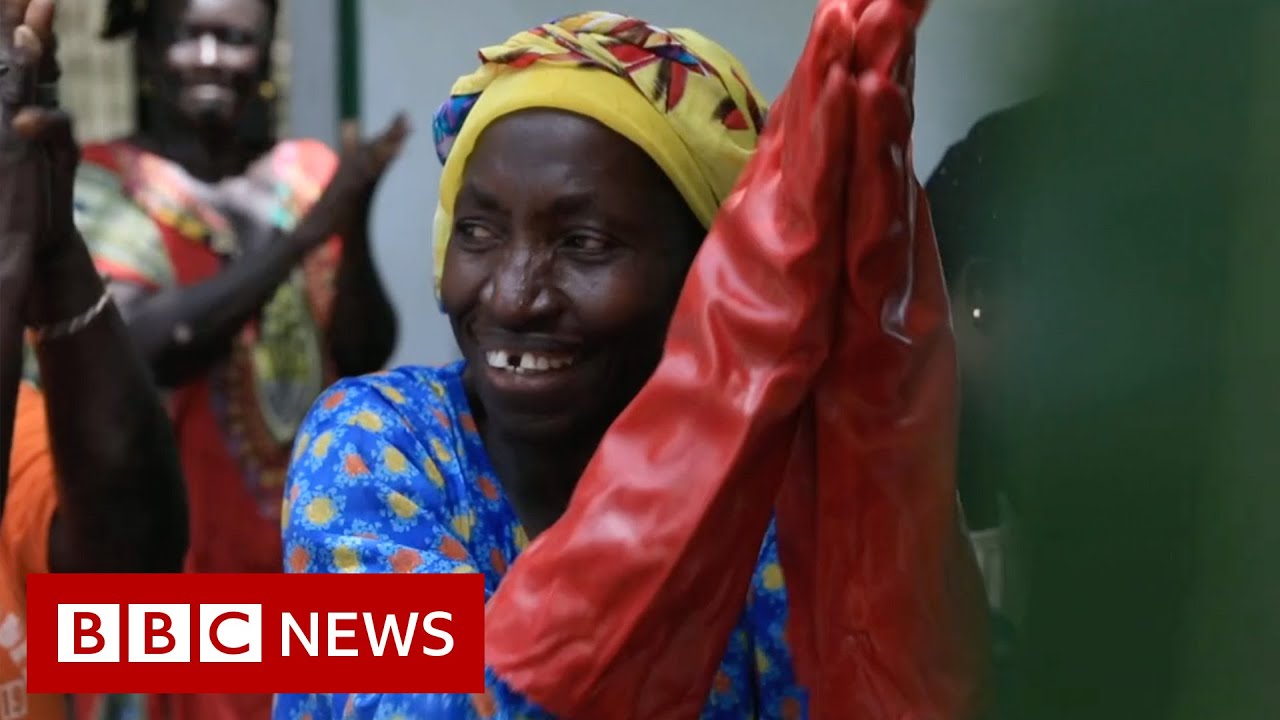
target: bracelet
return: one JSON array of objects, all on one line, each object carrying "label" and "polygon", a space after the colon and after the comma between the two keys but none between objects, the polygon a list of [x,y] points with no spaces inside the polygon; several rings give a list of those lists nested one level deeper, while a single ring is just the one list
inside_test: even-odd
[{"label": "bracelet", "polygon": [[100,298],[86,311],[69,319],[41,327],[33,329],[32,333],[34,341],[41,342],[73,335],[81,331],[100,315],[107,305],[111,298],[110,292],[105,289]]}]

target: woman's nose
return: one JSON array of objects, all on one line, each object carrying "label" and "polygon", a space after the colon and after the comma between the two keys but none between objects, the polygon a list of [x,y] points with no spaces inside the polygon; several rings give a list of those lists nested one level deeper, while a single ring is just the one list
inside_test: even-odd
[{"label": "woman's nose", "polygon": [[519,327],[553,311],[552,295],[547,286],[550,259],[534,249],[526,247],[513,247],[503,253],[487,285],[483,299],[496,320],[511,327]]}]

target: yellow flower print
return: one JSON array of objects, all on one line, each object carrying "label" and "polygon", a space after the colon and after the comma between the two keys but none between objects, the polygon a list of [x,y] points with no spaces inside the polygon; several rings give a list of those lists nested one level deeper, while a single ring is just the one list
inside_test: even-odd
[{"label": "yellow flower print", "polygon": [[332,500],[326,497],[317,497],[310,502],[305,509],[305,514],[307,519],[311,524],[319,526],[324,526],[331,522],[335,517],[336,513]]},{"label": "yellow flower print", "polygon": [[454,517],[452,521],[452,526],[457,535],[465,542],[470,540],[471,532],[475,524],[475,516],[471,513],[464,513]]},{"label": "yellow flower print", "polygon": [[453,574],[474,574],[478,572],[473,566],[466,564],[458,564],[453,570]]},{"label": "yellow flower print", "polygon": [[519,551],[523,551],[527,546],[529,542],[526,530],[521,526],[517,526],[514,531],[514,544]]},{"label": "yellow flower print", "polygon": [[764,568],[762,573],[764,586],[767,590],[774,591],[781,589],[784,584],[784,578],[781,567],[776,563],[770,563]]},{"label": "yellow flower print", "polygon": [[434,455],[440,462],[448,463],[452,460],[452,456],[450,452],[438,438],[432,438],[431,443],[431,448]]},{"label": "yellow flower print", "polygon": [[281,528],[282,532],[288,529],[290,521],[290,517],[292,509],[292,503],[289,498],[285,497],[282,501],[281,516]]},{"label": "yellow flower print", "polygon": [[444,479],[440,471],[433,460],[427,456],[424,463],[424,467],[429,479],[436,487],[444,487]]},{"label": "yellow flower print", "polygon": [[439,397],[444,397],[446,393],[444,386],[438,381],[431,381],[430,386],[433,392]]},{"label": "yellow flower print", "polygon": [[406,401],[404,396],[396,389],[387,385],[377,385],[377,388],[384,397],[396,404],[402,404]]},{"label": "yellow flower print", "polygon": [[358,555],[355,549],[347,546],[339,546],[333,550],[333,562],[338,571],[346,573],[357,572],[360,568],[360,564]]},{"label": "yellow flower print", "polygon": [[332,432],[325,432],[318,436],[315,440],[311,447],[311,451],[313,456],[318,459],[322,459],[327,455],[334,438]]},{"label": "yellow flower print", "polygon": [[364,410],[357,413],[349,420],[349,424],[355,425],[372,432],[378,432],[382,430],[384,426],[382,419],[377,413],[368,410]]},{"label": "yellow flower print", "polygon": [[761,649],[757,648],[755,652],[755,657],[757,670],[760,675],[766,674],[770,668],[770,662],[768,658]]},{"label": "yellow flower print", "polygon": [[387,445],[383,451],[383,461],[388,471],[394,474],[402,474],[408,469],[408,460],[400,450],[393,446]]},{"label": "yellow flower print", "polygon": [[391,492],[387,499],[388,504],[397,516],[404,519],[409,519],[415,516],[419,511],[419,506],[413,501],[399,492]]},{"label": "yellow flower print", "polygon": [[309,433],[304,432],[297,438],[292,459],[295,461],[299,459],[304,453],[310,441],[310,437]]}]

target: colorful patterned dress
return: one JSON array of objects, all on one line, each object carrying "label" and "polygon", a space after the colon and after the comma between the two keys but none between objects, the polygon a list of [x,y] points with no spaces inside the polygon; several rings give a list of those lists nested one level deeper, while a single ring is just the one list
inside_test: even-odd
[{"label": "colorful patterned dress", "polygon": [[[283,514],[286,569],[296,573],[481,573],[485,578],[486,598],[495,591],[509,565],[529,541],[501,487],[477,431],[462,382],[463,362],[439,368],[412,367],[339,382],[321,398],[304,424],[295,447]],[[754,582],[703,713],[704,720],[791,719],[805,717],[806,697],[796,682],[784,636],[787,601],[772,528],[762,547]],[[324,720],[413,718],[421,720],[534,720],[549,717],[490,675],[489,691],[483,695],[365,695],[359,694],[277,695],[274,720]]]},{"label": "colorful patterned dress", "polygon": [[[233,342],[231,352],[205,375],[171,391],[167,398],[186,477],[190,515],[190,547],[185,567],[192,572],[279,572],[279,510],[290,452],[297,429],[321,391],[336,379],[328,359],[324,339],[334,295],[334,280],[340,257],[340,240],[334,239],[310,254]],[[177,164],[122,141],[86,146],[75,189],[76,220],[102,274],[153,293],[194,285],[211,278],[244,250],[230,221],[204,200],[200,187]],[[269,224],[288,232],[318,197],[337,167],[337,156],[321,142],[304,140],[281,142],[238,180],[256,184]],[[266,718],[270,712],[270,696],[177,696],[167,699],[165,717]],[[112,711],[82,701],[79,717],[96,717]],[[113,706],[128,699],[116,697]]]}]

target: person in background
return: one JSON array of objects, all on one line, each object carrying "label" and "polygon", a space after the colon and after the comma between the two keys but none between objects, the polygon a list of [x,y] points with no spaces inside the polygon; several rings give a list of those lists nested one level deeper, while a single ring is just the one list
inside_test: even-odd
[{"label": "person in background", "polygon": [[1003,181],[1021,132],[1041,104],[1032,100],[992,113],[979,120],[964,139],[950,147],[925,185],[951,299],[962,393],[957,470],[957,480],[966,519],[992,608],[993,654],[997,682],[1006,685],[1012,664],[1020,606],[1015,530],[1018,489],[1004,466],[1002,388],[1012,369],[1009,365],[1014,306],[1005,290],[1010,273],[1017,271],[1018,246],[1004,214],[1011,215],[1012,203],[1017,201],[1009,182]]},{"label": "person in background", "polygon": [[[401,117],[374,139],[349,148],[341,158],[318,140],[276,140],[272,116],[271,52],[277,7],[271,0],[110,0],[107,36],[133,35],[139,92],[136,132],[126,138],[86,146],[75,193],[78,224],[123,313],[136,346],[165,390],[187,478],[192,542],[185,566],[191,572],[278,572],[281,492],[294,436],[309,406],[336,379],[381,369],[395,347],[396,319],[374,264],[368,230],[370,204],[378,182],[408,134]],[[264,718],[271,700],[264,696],[178,696],[151,701],[153,711],[177,718]]]},{"label": "person in background", "polygon": [[[4,498],[0,527],[0,716],[9,719],[58,720],[67,716],[64,697],[26,694],[25,576],[36,572],[178,572],[188,543],[183,480],[171,428],[151,380],[73,222],[72,191],[78,156],[68,116],[57,109],[52,0],[4,0],[0,5],[0,165],[0,410],[6,422],[0,435],[0,496]],[[21,380],[21,361],[27,334],[41,371],[43,392]]]},{"label": "person in background", "polygon": [[[434,120],[438,152],[444,164],[435,239],[437,288],[465,360],[442,367],[410,367],[340,382],[318,401],[298,438],[286,495],[284,563],[293,573],[480,572],[490,596],[529,542],[558,519],[605,431],[652,374],[662,354],[666,331],[695,253],[759,140],[767,108],[739,61],[715,43],[691,30],[665,30],[630,17],[596,11],[561,18],[482,51],[482,68],[460,80]],[[754,581],[703,712],[705,718],[803,718],[807,700],[796,680],[783,632],[788,604],[775,533],[770,529],[760,550]],[[532,704],[496,683],[491,693],[477,696],[324,694],[277,696],[276,720],[412,717],[421,719],[545,717]]]}]

